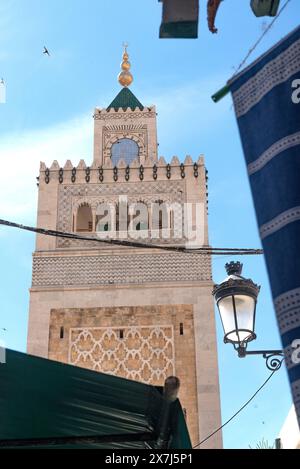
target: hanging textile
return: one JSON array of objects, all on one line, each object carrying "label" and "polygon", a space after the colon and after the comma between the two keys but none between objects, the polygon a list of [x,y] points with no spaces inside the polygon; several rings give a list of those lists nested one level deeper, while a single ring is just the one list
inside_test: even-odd
[{"label": "hanging textile", "polygon": [[209,30],[213,33],[217,33],[219,31],[218,30],[215,26],[215,20],[217,13],[219,7],[222,0],[208,0],[207,5],[207,14],[208,26]]},{"label": "hanging textile", "polygon": [[300,247],[300,26],[247,68],[228,82],[232,95],[252,192],[260,234],[263,246],[278,324],[286,357],[286,363],[297,415],[300,424]]}]

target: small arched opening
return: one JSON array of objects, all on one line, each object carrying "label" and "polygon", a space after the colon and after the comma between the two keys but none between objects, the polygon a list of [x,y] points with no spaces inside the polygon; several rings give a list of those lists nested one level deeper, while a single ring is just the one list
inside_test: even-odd
[{"label": "small arched opening", "polygon": [[149,212],[147,204],[141,200],[134,204],[133,204],[130,216],[130,221],[132,225],[132,229],[136,231],[147,231],[149,228]]},{"label": "small arched opening", "polygon": [[161,230],[170,228],[171,222],[171,217],[168,208],[168,204],[161,200],[156,200],[152,206],[152,227],[157,230]]},{"label": "small arched opening", "polygon": [[89,204],[85,203],[78,208],[76,220],[77,221],[76,226],[76,231],[79,232],[91,232],[93,229],[93,217],[92,210]]}]

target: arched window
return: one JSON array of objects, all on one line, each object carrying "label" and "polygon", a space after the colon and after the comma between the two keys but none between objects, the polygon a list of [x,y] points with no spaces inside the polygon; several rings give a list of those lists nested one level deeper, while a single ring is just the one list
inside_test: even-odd
[{"label": "arched window", "polygon": [[76,231],[79,232],[91,232],[93,229],[93,217],[91,207],[86,203],[85,203],[78,208],[77,217]]},{"label": "arched window", "polygon": [[115,209],[115,227],[116,231],[119,231],[120,229],[120,223],[119,208],[119,204],[116,204]]},{"label": "arched window", "polygon": [[152,206],[152,228],[156,230],[159,230],[166,229],[170,228],[171,222],[170,215],[169,213],[167,204],[165,203],[161,200],[156,200]]},{"label": "arched window", "polygon": [[96,213],[95,224],[96,232],[110,232],[114,230],[113,223],[114,215],[112,212],[112,208],[111,204],[103,202],[97,206]]},{"label": "arched window", "polygon": [[129,219],[132,225],[132,229],[135,229],[135,231],[141,231],[148,230],[149,228],[149,213],[147,204],[141,200],[136,203],[132,205]]},{"label": "arched window", "polygon": [[136,142],[132,140],[127,138],[123,138],[114,143],[111,148],[111,157],[113,166],[117,166],[119,160],[123,159],[128,166],[132,161],[138,158],[139,154],[139,148]]},{"label": "arched window", "polygon": [[151,204],[151,237],[158,238],[169,239],[171,235],[171,213],[170,207],[168,203],[162,200],[158,200]]}]

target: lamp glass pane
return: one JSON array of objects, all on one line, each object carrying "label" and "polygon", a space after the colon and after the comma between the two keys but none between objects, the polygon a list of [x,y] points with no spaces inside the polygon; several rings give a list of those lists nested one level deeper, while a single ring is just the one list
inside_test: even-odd
[{"label": "lamp glass pane", "polygon": [[[235,295],[235,303],[237,316],[238,326],[239,329],[246,329],[253,332],[254,313],[255,309],[255,302],[253,298],[249,296],[245,295]],[[247,333],[242,333],[244,334],[243,341],[247,337]]]},{"label": "lamp glass pane", "polygon": [[236,329],[235,325],[233,305],[231,296],[226,296],[228,297],[223,298],[218,302],[218,306],[223,326],[225,335],[232,331]]},{"label": "lamp glass pane", "polygon": [[[232,296],[225,297],[219,301],[218,305],[223,325],[225,335],[227,335],[227,339],[236,343],[246,340],[250,336],[248,331],[253,332],[253,322],[254,318],[255,302],[253,298],[245,295],[234,295],[237,319],[237,323],[239,334],[237,334],[234,316],[234,311],[232,299]],[[247,329],[243,331],[240,329]]]}]

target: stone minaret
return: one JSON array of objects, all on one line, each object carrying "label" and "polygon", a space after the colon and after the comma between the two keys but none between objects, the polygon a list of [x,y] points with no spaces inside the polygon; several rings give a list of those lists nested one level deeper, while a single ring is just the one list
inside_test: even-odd
[{"label": "stone minaret", "polygon": [[[33,266],[28,336],[28,353],[161,386],[167,376],[175,374],[181,381],[180,398],[194,445],[220,425],[220,409],[216,339],[212,294],[211,261],[210,256],[151,248],[122,246],[99,243],[99,236],[107,236],[113,227],[115,238],[163,246],[208,245],[206,205],[206,172],[202,155],[195,163],[188,155],[182,163],[174,156],[169,164],[157,154],[156,111],[154,106],[145,107],[128,88],[132,81],[127,51],[125,47],[119,82],[123,88],[107,108],[94,110],[94,158],[92,164],[81,160],[76,167],[68,160],[62,168],[55,160],[50,167],[40,164],[37,226],[64,232],[72,232],[95,239],[91,241],[37,235]],[[180,229],[186,226],[186,216],[182,207],[198,203],[202,214],[201,241],[186,240]],[[219,432],[202,447],[219,448],[223,444]],[[197,222],[194,208],[190,213],[190,225],[193,230]],[[111,220],[106,218],[102,206],[113,207]],[[134,210],[141,203],[147,210]],[[121,214],[126,208],[125,219]]]}]

